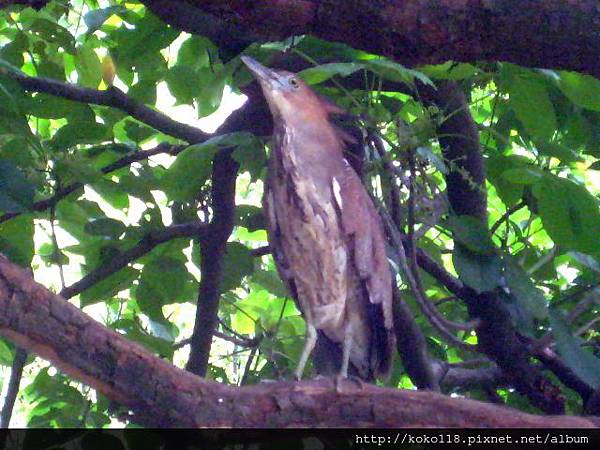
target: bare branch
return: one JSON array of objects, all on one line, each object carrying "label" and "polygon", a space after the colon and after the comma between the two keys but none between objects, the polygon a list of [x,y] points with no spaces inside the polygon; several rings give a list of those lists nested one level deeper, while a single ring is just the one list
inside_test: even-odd
[{"label": "bare branch", "polygon": [[135,100],[116,87],[111,87],[106,90],[98,90],[74,85],[43,77],[31,77],[18,70],[11,70],[1,67],[0,72],[17,81],[26,90],[33,92],[42,92],[79,102],[116,108],[121,110],[140,121],[166,134],[191,143],[196,143],[205,140],[209,135],[199,129],[183,123],[177,122],[164,114],[149,107]]},{"label": "bare branch", "polygon": [[235,193],[236,181],[239,165],[233,158],[230,150],[221,152],[215,156],[213,164],[211,183],[213,218],[208,227],[207,233],[211,238],[200,241],[201,263],[201,280],[199,288],[195,322],[191,342],[190,355],[186,368],[196,375],[204,376],[207,370],[213,334],[216,328],[221,290],[221,282],[226,245],[234,225],[235,201]]},{"label": "bare branch", "polygon": [[351,381],[334,382],[329,380],[273,383],[242,387],[229,386],[205,380],[178,368],[95,321],[73,305],[36,283],[25,270],[0,257],[0,333],[18,345],[46,359],[68,375],[94,388],[132,412],[131,420],[146,426],[217,427],[312,426],[416,427],[425,425],[443,427],[534,427],[596,427],[600,425],[600,418],[588,417],[538,416],[467,399],[455,399],[431,392],[389,389],[368,385],[358,386]]},{"label": "bare branch", "polygon": [[503,215],[494,223],[490,229],[490,233],[493,235],[500,226],[504,222],[513,214],[528,205],[522,201],[507,209]]},{"label": "bare branch", "polygon": [[17,347],[11,368],[11,372],[7,390],[0,418],[0,428],[9,428],[14,406],[18,393],[23,371],[28,355],[27,351],[18,347]]}]

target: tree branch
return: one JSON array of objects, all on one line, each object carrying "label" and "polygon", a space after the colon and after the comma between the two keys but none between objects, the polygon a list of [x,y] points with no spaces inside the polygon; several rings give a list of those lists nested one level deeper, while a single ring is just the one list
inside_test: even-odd
[{"label": "tree branch", "polygon": [[341,381],[336,389],[335,383],[329,380],[273,383],[239,388],[205,380],[173,366],[118,333],[103,326],[63,299],[36,283],[26,271],[0,256],[0,333],[18,345],[48,360],[65,373],[98,390],[112,400],[127,407],[132,413],[131,420],[146,426],[213,427],[316,426],[415,427],[422,426],[453,427],[600,427],[600,417],[537,416],[506,408],[466,399],[455,399],[435,393],[381,388],[369,385],[358,387],[353,381]]},{"label": "tree branch", "polygon": [[253,42],[281,40],[293,35],[309,34],[330,41],[342,42],[359,49],[389,57],[405,65],[438,64],[451,60],[465,62],[488,60],[502,60],[529,67],[575,70],[599,76],[600,64],[596,55],[600,52],[600,25],[597,20],[596,0],[532,0],[525,3],[515,0],[499,0],[480,2],[425,0],[414,2],[403,2],[383,0],[331,0],[326,2],[315,0],[261,0],[250,3],[244,2],[205,0],[192,2],[174,2],[166,0],[142,0],[152,11],[168,23],[188,32],[210,37],[219,47],[223,43],[229,55],[239,52]]},{"label": "tree branch", "polygon": [[9,428],[14,406],[18,393],[23,371],[28,355],[27,351],[18,347],[17,346],[15,356],[12,363],[11,371],[8,388],[6,394],[0,418],[0,428]]},{"label": "tree branch", "polygon": [[207,233],[210,239],[200,240],[201,264],[201,275],[194,328],[191,340],[190,356],[186,368],[191,372],[200,376],[205,376],[207,371],[213,334],[216,328],[221,290],[221,282],[226,245],[234,226],[235,204],[235,192],[236,182],[239,165],[233,158],[231,150],[218,153],[214,158],[213,165],[211,183],[213,218],[208,227]]},{"label": "tree branch", "polygon": [[104,90],[98,90],[74,85],[43,77],[31,77],[18,70],[9,70],[0,66],[0,73],[8,76],[16,81],[26,90],[32,92],[42,92],[79,102],[111,107],[122,110],[134,118],[166,134],[191,143],[197,143],[207,139],[210,135],[194,127],[174,120],[164,114],[149,107],[135,100],[114,86]]},{"label": "tree branch", "polygon": [[131,248],[120,253],[108,261],[96,268],[78,281],[63,289],[60,294],[64,298],[68,299],[79,294],[93,285],[127,266],[128,264],[149,252],[157,246],[172,239],[185,237],[190,238],[196,237],[200,239],[206,239],[210,237],[206,225],[199,222],[192,222],[188,223],[172,225],[163,229],[150,232],[143,237],[136,245]]}]

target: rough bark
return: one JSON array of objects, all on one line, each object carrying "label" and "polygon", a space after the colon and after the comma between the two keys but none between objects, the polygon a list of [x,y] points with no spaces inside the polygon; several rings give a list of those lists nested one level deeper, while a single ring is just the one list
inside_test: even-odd
[{"label": "rough bark", "polygon": [[273,383],[239,388],[208,381],[173,366],[115,332],[96,322],[77,308],[35,282],[26,271],[0,256],[0,334],[22,347],[48,360],[69,375],[97,389],[132,412],[132,420],[147,426],[220,427],[342,426],[411,427],[428,426],[451,427],[594,427],[600,425],[600,418],[537,416],[485,403],[464,399],[453,399],[436,393],[386,389],[368,385],[360,386],[351,381],[343,381],[337,385],[329,380]]},{"label": "rough bark", "polygon": [[579,71],[598,76],[600,72],[600,63],[596,55],[600,52],[598,4],[596,0],[575,0],[567,2],[560,0],[416,0],[406,1],[384,0],[262,0],[250,2],[211,0],[142,0],[153,12],[172,25],[189,32],[209,36],[219,41],[228,41],[225,50],[233,55],[255,41],[278,40],[294,35],[310,34],[327,40],[343,42],[360,49],[389,57],[406,65],[435,64],[449,60],[469,62],[484,60],[507,61],[529,67],[559,68]]},{"label": "rough bark", "polygon": [[198,299],[194,329],[191,339],[190,357],[186,368],[191,372],[201,376],[206,376],[213,334],[217,324],[217,317],[221,292],[220,288],[223,269],[223,260],[226,249],[226,245],[234,226],[235,196],[236,179],[239,165],[231,155],[231,150],[219,152],[215,157],[213,164],[211,183],[213,218],[208,228],[210,239],[204,239],[200,242],[201,254],[201,280],[199,288]]}]

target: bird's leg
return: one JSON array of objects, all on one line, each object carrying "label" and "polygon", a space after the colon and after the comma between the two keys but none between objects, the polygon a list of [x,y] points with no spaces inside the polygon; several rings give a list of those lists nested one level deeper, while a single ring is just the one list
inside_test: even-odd
[{"label": "bird's leg", "polygon": [[350,353],[352,345],[352,333],[351,328],[348,324],[345,328],[344,333],[343,349],[342,358],[342,362],[339,374],[340,378],[348,378],[348,369],[349,365]]},{"label": "bird's leg", "polygon": [[313,350],[315,346],[317,339],[317,333],[316,328],[312,325],[306,322],[306,331],[305,344],[297,367],[295,373],[295,377],[298,381],[301,379],[304,369],[309,357]]},{"label": "bird's leg", "polygon": [[338,394],[343,393],[340,385],[343,380],[348,378],[348,371],[350,355],[350,351],[352,346],[352,336],[351,327],[347,324],[344,331],[344,338],[342,350],[343,350],[342,357],[342,362],[339,374],[335,378],[335,389]]}]

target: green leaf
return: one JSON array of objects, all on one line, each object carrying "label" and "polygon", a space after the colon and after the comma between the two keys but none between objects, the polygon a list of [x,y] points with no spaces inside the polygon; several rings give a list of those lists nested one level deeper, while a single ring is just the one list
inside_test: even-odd
[{"label": "green leaf", "polygon": [[553,104],[550,99],[544,83],[534,78],[527,78],[520,76],[515,76],[508,87],[510,99],[510,104],[517,117],[532,136],[542,139],[550,139],[558,127]]},{"label": "green leaf", "polygon": [[516,168],[507,170],[502,173],[502,177],[508,181],[514,184],[518,184],[529,185],[533,184],[539,181],[543,175],[543,172],[536,167],[532,165],[524,167]]},{"label": "green leaf", "polygon": [[494,252],[496,248],[492,241],[487,227],[478,219],[472,216],[464,215],[459,216],[453,216],[449,218],[447,222],[448,226],[453,232],[455,239],[464,245],[471,251],[483,254],[489,254]]},{"label": "green leaf", "polygon": [[542,142],[537,144],[538,150],[544,155],[556,158],[565,163],[569,163],[584,160],[581,156],[570,148],[565,145],[555,142]]},{"label": "green leaf", "polygon": [[560,71],[560,80],[558,85],[562,92],[572,101],[576,104],[584,108],[595,111],[600,111],[600,80],[591,76],[574,72]]},{"label": "green leaf", "polygon": [[146,140],[158,133],[153,129],[145,125],[141,124],[133,120],[127,119],[124,121],[123,130],[125,131],[126,137],[133,141],[137,143],[141,143]]},{"label": "green leaf", "polygon": [[221,102],[224,90],[226,80],[224,72],[216,73],[209,67],[198,69],[198,75],[200,78],[199,87],[196,91],[195,98],[197,100],[198,116],[199,118],[204,117],[216,111]]},{"label": "green leaf", "polygon": [[188,301],[193,300],[187,295],[193,295],[194,291],[193,287],[195,284],[192,277],[186,268],[184,261],[166,256],[156,258],[144,266],[135,295],[140,309],[152,319],[160,322],[164,321],[164,317],[162,313],[162,306],[168,304],[175,303],[181,301]]},{"label": "green leaf", "polygon": [[177,65],[169,69],[165,79],[170,92],[177,100],[177,104],[192,104],[196,91],[203,81],[192,68],[188,66]]},{"label": "green leaf", "polygon": [[12,261],[24,267],[30,267],[34,252],[34,229],[33,216],[30,214],[21,214],[21,215],[3,223],[0,223],[0,251]]},{"label": "green leaf", "polygon": [[235,225],[245,227],[250,232],[258,230],[262,230],[266,228],[266,221],[262,209],[253,205],[248,205],[242,204],[240,205],[236,205],[236,218]]},{"label": "green leaf", "polygon": [[95,144],[107,140],[110,136],[110,130],[103,124],[94,121],[82,123],[78,122],[74,123],[69,123],[58,130],[53,137],[50,143],[52,148],[64,150],[79,144]]},{"label": "green leaf", "polygon": [[516,299],[518,304],[521,308],[525,309],[534,317],[539,320],[545,319],[548,313],[546,300],[541,290],[535,286],[527,274],[515,260],[507,254],[505,257],[505,278],[511,293]]},{"label": "green leaf", "polygon": [[349,63],[332,63],[324,64],[306,69],[297,74],[308,84],[318,84],[331,78],[338,75],[344,77],[348,76],[357,71],[364,68],[364,65],[358,63],[353,62]]},{"label": "green leaf", "polygon": [[83,307],[112,298],[114,296],[120,291],[131,288],[134,280],[138,279],[139,271],[131,267],[126,267],[103,279],[84,291],[80,295],[81,307]]},{"label": "green leaf", "polygon": [[153,80],[141,80],[129,89],[128,94],[135,99],[140,102],[151,105],[155,105],[157,99],[156,84]]},{"label": "green leaf", "polygon": [[208,145],[200,144],[190,146],[178,154],[174,163],[170,166],[162,180],[162,187],[168,197],[173,200],[184,202],[193,200],[201,188],[207,180],[211,172],[213,158],[219,147]]},{"label": "green leaf", "polygon": [[[136,65],[141,61],[145,59],[148,54],[154,53],[166,47],[174,41],[180,33],[178,30],[167,25],[146,9],[143,18],[139,19],[134,28],[120,27],[113,35],[116,45],[111,53],[115,57],[118,70],[120,66],[131,69],[132,66]],[[122,78],[120,74],[118,78]]]},{"label": "green leaf", "polygon": [[27,50],[29,44],[25,33],[19,32],[12,41],[5,45],[0,48],[0,60],[3,60],[12,65],[15,69],[22,66],[24,62],[24,58],[23,55]]},{"label": "green leaf", "polygon": [[446,63],[435,65],[427,65],[418,67],[419,71],[431,78],[441,79],[458,80],[466,79],[475,75],[477,68],[471,64],[463,63],[458,63],[451,61],[444,62]]},{"label": "green leaf", "polygon": [[208,39],[202,36],[193,35],[182,43],[177,56],[177,65],[187,66],[194,69],[198,69],[210,65],[211,59],[211,55],[217,54],[217,49],[213,43]]},{"label": "green leaf", "polygon": [[365,62],[365,65],[368,69],[384,78],[394,81],[408,84],[409,85],[414,85],[415,79],[418,80],[424,84],[435,88],[435,84],[430,80],[428,76],[418,71],[409,69],[402,65],[393,61],[385,59],[372,59]]},{"label": "green leaf", "polygon": [[587,253],[592,253],[600,250],[600,212],[597,199],[584,187],[566,179],[549,174],[545,174],[541,181],[534,185],[533,192],[538,201],[539,213],[542,219],[545,229],[555,243],[565,250],[575,250]]},{"label": "green leaf", "polygon": [[115,5],[100,9],[93,9],[88,12],[84,15],[84,22],[88,28],[87,32],[92,33],[99,29],[113,14],[119,15],[121,13],[127,12],[127,8],[119,5]]},{"label": "green leaf", "polygon": [[91,165],[88,160],[83,158],[78,154],[71,156],[70,155],[66,158],[55,161],[55,173],[61,180],[61,182],[68,184],[75,182],[90,183],[96,180],[102,176],[102,172]]},{"label": "green leaf", "polygon": [[588,167],[588,169],[600,171],[600,160],[597,160]]},{"label": "green leaf", "polygon": [[223,274],[221,282],[221,292],[225,292],[231,289],[238,287],[244,277],[251,274],[254,269],[254,262],[249,250],[247,247],[237,242],[228,242],[223,260]]},{"label": "green leaf", "polygon": [[570,334],[567,327],[557,311],[551,311],[550,316],[550,323],[556,342],[556,347],[559,354],[571,369],[583,380],[595,389],[600,389],[600,360],[591,353],[581,348],[581,340],[574,337]]},{"label": "green leaf", "polygon": [[43,18],[39,18],[33,22],[29,30],[34,33],[38,37],[43,39],[48,42],[54,43],[61,47],[66,51],[73,54],[75,48],[74,45],[75,40],[68,30],[57,23]]},{"label": "green leaf", "polygon": [[26,104],[28,112],[36,116],[41,118],[56,119],[65,117],[70,113],[72,114],[77,107],[78,106],[76,102],[59,97],[44,93],[38,93],[35,96],[28,100]]},{"label": "green leaf", "polygon": [[274,295],[278,297],[289,297],[290,293],[284,285],[277,273],[278,272],[272,271],[259,270],[254,271],[252,275],[252,281],[257,283],[264,288],[269,292]]},{"label": "green leaf", "polygon": [[177,155],[176,159],[167,171],[162,180],[162,188],[170,199],[184,202],[193,200],[210,175],[213,158],[219,148],[231,146],[243,145],[256,139],[251,133],[233,133],[224,135],[217,136],[202,143],[190,146]]},{"label": "green leaf", "polygon": [[0,338],[0,365],[9,366],[9,368],[12,364],[14,356],[13,350],[9,344],[4,338]]},{"label": "green leaf", "polygon": [[87,223],[84,228],[85,232],[91,235],[108,237],[112,238],[117,239],[126,231],[126,226],[121,222],[117,220],[109,218],[98,218],[100,219],[95,219]]},{"label": "green leaf", "polygon": [[91,45],[87,43],[78,48],[75,57],[76,68],[78,75],[78,84],[95,89],[100,83],[102,76],[102,65],[98,56]]},{"label": "green leaf", "polygon": [[499,196],[507,206],[512,206],[520,200],[523,194],[523,186],[512,183],[502,176],[504,172],[513,168],[526,167],[529,163],[527,159],[521,156],[513,155],[508,156],[500,155],[493,155],[486,160],[486,170],[489,180],[495,187]]},{"label": "green leaf", "polygon": [[267,163],[267,157],[263,143],[258,138],[254,138],[238,146],[231,155],[240,165],[240,172],[249,172],[252,181],[259,180],[262,172],[266,167]]},{"label": "green leaf", "polygon": [[35,185],[28,180],[17,166],[12,161],[4,160],[0,160],[0,211],[9,212],[21,212],[29,210],[32,207],[35,190]]},{"label": "green leaf", "polygon": [[469,286],[479,293],[492,290],[501,285],[502,275],[502,260],[498,255],[494,254],[486,255],[472,252],[466,249],[461,245],[456,245],[453,252],[453,264],[461,280]]},{"label": "green leaf", "polygon": [[123,210],[129,207],[129,200],[128,193],[122,189],[122,186],[106,178],[102,178],[96,180],[92,185],[92,187],[96,192],[102,196],[102,198],[115,208]]}]

